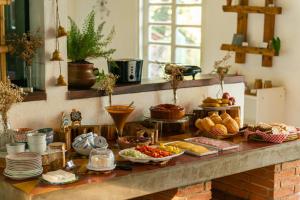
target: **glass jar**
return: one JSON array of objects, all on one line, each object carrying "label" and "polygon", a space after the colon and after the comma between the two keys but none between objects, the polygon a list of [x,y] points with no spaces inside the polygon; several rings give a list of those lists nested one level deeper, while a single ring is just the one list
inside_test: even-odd
[{"label": "glass jar", "polygon": [[115,158],[113,152],[109,149],[99,148],[95,148],[97,149],[94,149],[90,152],[88,168],[90,169],[99,170],[107,170],[115,168]]}]

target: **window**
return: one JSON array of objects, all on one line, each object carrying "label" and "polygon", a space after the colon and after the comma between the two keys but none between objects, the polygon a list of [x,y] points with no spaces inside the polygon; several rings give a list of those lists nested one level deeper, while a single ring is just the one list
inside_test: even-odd
[{"label": "window", "polygon": [[149,78],[153,78],[162,76],[162,71],[158,63],[170,62],[184,64],[195,65],[200,66],[201,58],[201,33],[202,11],[202,0],[144,0],[143,9],[144,14],[143,17],[143,55],[145,62],[145,66],[148,66],[147,77]]},{"label": "window", "polygon": [[[11,5],[6,7],[5,9],[6,31],[6,35],[13,33],[21,34],[29,31],[29,0],[12,0]],[[25,66],[24,62],[16,57],[17,56],[12,56],[9,54],[7,54],[7,68],[8,72],[7,73],[13,83],[17,84],[19,86],[26,87]]]}]

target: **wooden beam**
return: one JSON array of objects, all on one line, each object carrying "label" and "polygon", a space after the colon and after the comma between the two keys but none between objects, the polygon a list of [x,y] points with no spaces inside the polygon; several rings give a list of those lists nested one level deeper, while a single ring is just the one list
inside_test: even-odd
[{"label": "wooden beam", "polygon": [[281,14],[282,12],[282,8],[280,7],[269,7],[251,6],[242,6],[238,5],[240,6],[223,6],[223,11],[225,12],[229,12],[246,13],[250,13],[267,14],[273,15],[277,14]]},{"label": "wooden beam", "polygon": [[[264,20],[264,32],[263,41],[267,43],[268,43],[273,39],[275,30],[275,15],[266,14]],[[272,56],[268,56],[264,55],[262,58],[262,66],[267,67],[272,67],[273,63],[273,58]],[[265,6],[268,6],[271,2],[271,4],[274,3],[273,0],[265,0]]]},{"label": "wooden beam", "polygon": [[221,46],[221,50],[233,51],[239,53],[243,53],[256,54],[268,56],[272,57],[275,56],[275,51],[272,49],[265,48],[253,47],[240,46],[228,44],[224,44]]},{"label": "wooden beam", "polygon": [[12,0],[0,0],[0,5],[7,5],[11,4]]}]

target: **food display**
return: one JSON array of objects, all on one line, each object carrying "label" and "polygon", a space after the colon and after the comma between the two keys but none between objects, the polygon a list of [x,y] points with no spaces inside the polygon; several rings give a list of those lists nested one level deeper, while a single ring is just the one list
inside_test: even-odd
[{"label": "food display", "polygon": [[177,154],[182,153],[183,150],[175,146],[169,145],[169,146],[164,144],[160,144],[159,149],[167,151],[173,154]]},{"label": "food display", "polygon": [[271,124],[264,123],[260,123],[257,125],[248,125],[248,126],[245,131],[245,136],[247,139],[254,140],[269,142],[274,143],[281,143],[287,141],[295,140],[298,139],[299,130],[295,127],[280,123],[269,123]]},{"label": "food display", "polygon": [[181,141],[177,141],[169,143],[168,143],[165,145],[170,146],[174,146],[179,148],[183,150],[187,153],[198,156],[202,156],[217,153],[218,151],[216,149],[208,147],[204,145],[197,145],[192,143]]},{"label": "food display", "polygon": [[116,167],[115,162],[115,160],[113,152],[109,149],[96,148],[91,151],[89,157],[89,162],[87,166],[87,169],[95,171],[108,171],[112,170]]},{"label": "food display", "polygon": [[197,137],[193,138],[189,138],[184,140],[186,141],[197,144],[202,145],[207,145],[212,146],[222,151],[234,149],[239,147],[239,145],[234,143],[220,140],[213,139],[205,137]]},{"label": "food display", "polygon": [[174,147],[174,148],[167,147],[161,146],[139,146],[135,148],[130,148],[122,150],[119,153],[120,156],[125,159],[133,162],[144,163],[146,163],[151,161],[155,162],[159,162],[166,161],[178,156],[183,155],[184,151],[178,149]]},{"label": "food display", "polygon": [[185,115],[185,108],[184,108],[181,106],[176,105],[172,104],[159,104],[161,105],[154,106],[150,108],[151,118],[156,119],[174,120],[178,120],[183,118]]},{"label": "food display", "polygon": [[219,99],[208,97],[202,101],[202,107],[226,107],[235,105],[236,101],[234,97],[230,96],[230,94],[226,92],[226,93],[223,94],[222,98]]},{"label": "food display", "polygon": [[144,154],[154,158],[159,158],[166,157],[171,155],[171,152],[170,152],[163,150],[159,149],[161,148],[156,148],[148,146],[140,146],[136,147],[136,149],[137,150]]},{"label": "food display", "polygon": [[211,116],[196,120],[195,125],[199,130],[202,133],[210,134],[207,136],[213,136],[211,137],[222,139],[223,137],[225,138],[236,134],[239,130],[239,123],[240,119],[237,117],[234,119],[228,114],[225,112],[220,115],[219,114],[215,112],[211,114]]}]

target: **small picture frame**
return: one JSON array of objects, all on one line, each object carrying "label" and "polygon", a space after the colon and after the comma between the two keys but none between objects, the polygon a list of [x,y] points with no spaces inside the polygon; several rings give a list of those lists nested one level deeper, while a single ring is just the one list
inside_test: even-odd
[{"label": "small picture frame", "polygon": [[233,45],[242,46],[242,43],[245,42],[245,38],[243,34],[234,34],[232,42]]}]

